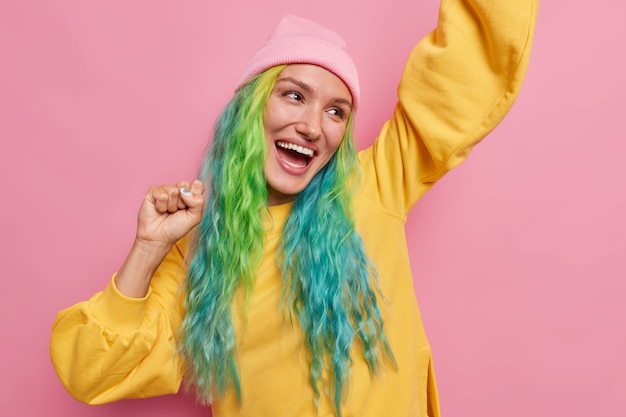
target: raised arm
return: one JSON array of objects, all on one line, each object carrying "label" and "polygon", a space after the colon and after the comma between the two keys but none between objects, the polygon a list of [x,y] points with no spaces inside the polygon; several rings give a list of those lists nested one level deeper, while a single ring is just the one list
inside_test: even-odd
[{"label": "raised arm", "polygon": [[361,160],[365,167],[373,167],[375,175],[364,178],[366,188],[376,189],[380,204],[399,215],[405,215],[417,200],[443,175],[466,159],[473,146],[498,125],[510,109],[519,93],[529,60],[538,0],[442,0],[437,28],[418,43],[408,59],[398,90],[399,100],[391,120],[385,124],[374,146],[362,153]]}]

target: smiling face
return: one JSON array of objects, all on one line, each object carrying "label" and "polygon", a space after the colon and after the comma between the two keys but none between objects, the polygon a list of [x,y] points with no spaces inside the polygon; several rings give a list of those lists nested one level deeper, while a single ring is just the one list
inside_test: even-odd
[{"label": "smiling face", "polygon": [[305,64],[287,65],[279,75],[264,109],[263,118],[267,147],[267,155],[264,168],[268,189],[268,205],[275,205],[292,201],[295,197],[329,161],[339,146],[345,134],[349,116],[352,110],[352,98],[349,90],[340,78],[327,70],[318,66]]}]

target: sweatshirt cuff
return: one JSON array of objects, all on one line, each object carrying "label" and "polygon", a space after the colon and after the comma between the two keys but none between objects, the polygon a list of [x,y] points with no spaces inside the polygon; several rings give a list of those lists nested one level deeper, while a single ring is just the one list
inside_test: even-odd
[{"label": "sweatshirt cuff", "polygon": [[151,290],[142,298],[133,298],[123,295],[117,288],[114,281],[116,274],[114,274],[111,280],[103,292],[89,304],[89,309],[93,318],[98,322],[106,329],[115,333],[128,333],[136,331],[140,329],[143,323]]}]

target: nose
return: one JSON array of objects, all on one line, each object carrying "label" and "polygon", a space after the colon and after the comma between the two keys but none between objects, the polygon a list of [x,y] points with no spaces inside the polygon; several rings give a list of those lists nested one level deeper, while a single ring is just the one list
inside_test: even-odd
[{"label": "nose", "polygon": [[312,141],[318,140],[321,135],[321,124],[322,122],[321,117],[322,117],[321,112],[313,107],[307,107],[302,113],[296,125],[296,131],[301,135],[307,140]]}]

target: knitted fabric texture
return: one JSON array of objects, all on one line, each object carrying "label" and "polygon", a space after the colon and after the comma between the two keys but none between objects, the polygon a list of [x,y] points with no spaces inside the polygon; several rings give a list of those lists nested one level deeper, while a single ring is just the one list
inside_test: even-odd
[{"label": "knitted fabric texture", "polygon": [[353,103],[353,108],[356,112],[360,98],[360,91],[357,71],[353,61],[348,53],[345,41],[335,32],[311,20],[291,15],[283,17],[265,45],[254,54],[237,86],[237,91],[253,77],[274,66],[286,64],[313,64],[326,69],[334,74],[342,80],[351,92]]}]

